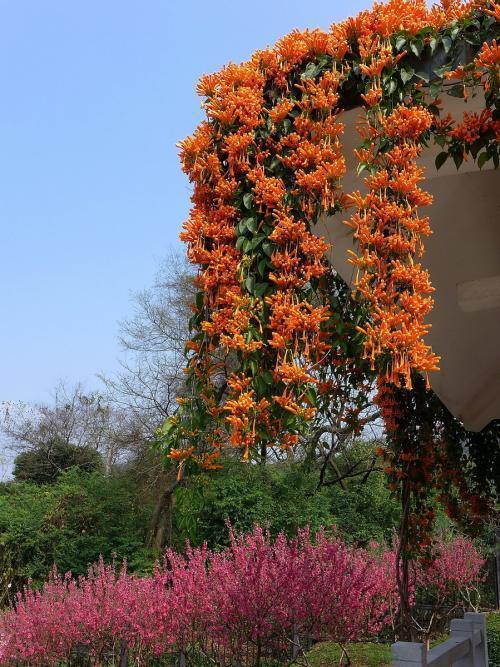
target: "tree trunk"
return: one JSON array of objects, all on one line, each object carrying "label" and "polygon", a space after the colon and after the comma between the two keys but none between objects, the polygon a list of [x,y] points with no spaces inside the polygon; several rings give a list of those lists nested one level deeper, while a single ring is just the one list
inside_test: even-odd
[{"label": "tree trunk", "polygon": [[500,611],[500,527],[496,529],[495,536],[495,564],[496,596],[496,609]]},{"label": "tree trunk", "polygon": [[401,497],[402,513],[399,531],[399,542],[396,560],[396,574],[399,597],[399,608],[398,639],[402,641],[415,641],[415,635],[412,618],[410,602],[410,562],[407,556],[408,546],[408,531],[410,508],[410,491],[408,481],[404,480],[402,484]]},{"label": "tree trunk", "polygon": [[165,546],[172,547],[173,533],[173,516],[174,494],[175,490],[179,484],[175,472],[168,471],[162,475],[162,487],[153,511],[146,546],[153,549],[155,553],[160,554]]},{"label": "tree trunk", "polygon": [[118,667],[128,667],[128,648],[126,642],[123,642],[121,647],[120,654],[119,663]]}]

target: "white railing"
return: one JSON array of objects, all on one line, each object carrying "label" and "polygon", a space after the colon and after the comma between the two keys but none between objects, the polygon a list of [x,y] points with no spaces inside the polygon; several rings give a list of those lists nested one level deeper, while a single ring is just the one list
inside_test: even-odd
[{"label": "white railing", "polygon": [[464,618],[452,620],[450,626],[450,639],[428,651],[425,644],[409,642],[398,642],[392,645],[392,667],[489,667],[488,658],[485,615],[476,613],[465,613]]}]

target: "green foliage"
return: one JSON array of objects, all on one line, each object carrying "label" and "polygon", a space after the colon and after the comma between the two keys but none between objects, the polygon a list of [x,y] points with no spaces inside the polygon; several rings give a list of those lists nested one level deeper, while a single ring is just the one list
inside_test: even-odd
[{"label": "green foliage", "polygon": [[24,481],[39,484],[53,483],[65,471],[75,467],[88,472],[100,470],[102,466],[102,457],[94,448],[74,445],[58,439],[53,439],[42,446],[20,453],[14,461],[14,478],[18,481]]},{"label": "green foliage", "polygon": [[11,571],[14,586],[18,587],[31,577],[37,585],[45,580],[53,564],[62,572],[70,570],[77,575],[86,571],[87,566],[102,555],[105,560],[128,558],[131,569],[142,571],[150,566],[150,558],[143,546],[145,528],[150,511],[149,507],[140,505],[133,487],[127,477],[119,476],[107,478],[99,473],[84,473],[76,467],[62,474],[54,484],[41,486],[26,482],[11,482],[0,485],[0,564],[3,570],[7,568]]},{"label": "green foliage", "polygon": [[181,547],[186,539],[197,545],[206,540],[210,547],[218,547],[228,544],[227,520],[238,532],[250,530],[256,522],[268,526],[274,535],[283,529],[288,535],[294,534],[298,528],[309,525],[314,532],[322,526],[329,528],[335,524],[346,539],[365,543],[370,540],[390,539],[390,534],[398,519],[398,506],[390,497],[381,474],[372,473],[365,484],[354,483],[344,491],[337,485],[317,489],[318,471],[313,469],[308,473],[301,464],[248,465],[233,462],[225,464],[224,469],[211,474],[200,474],[190,479],[187,485],[177,490],[175,515],[177,546]]},{"label": "green foliage", "polygon": [[500,667],[500,613],[490,613],[487,617],[487,635],[489,659],[489,663],[491,667]]}]

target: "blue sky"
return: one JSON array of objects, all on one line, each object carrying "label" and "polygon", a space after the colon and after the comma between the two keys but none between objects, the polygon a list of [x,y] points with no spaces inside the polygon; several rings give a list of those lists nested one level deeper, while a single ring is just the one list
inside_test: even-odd
[{"label": "blue sky", "polygon": [[120,353],[116,322],[131,313],[130,294],[151,284],[158,263],[172,247],[180,246],[176,236],[189,208],[189,186],[179,167],[175,143],[191,132],[201,117],[200,102],[193,90],[200,74],[216,70],[230,60],[239,61],[296,27],[325,27],[372,4],[366,0],[352,2],[288,0],[225,1],[173,0],[0,0],[0,79],[2,103],[0,111],[0,400],[46,400],[59,379],[97,386],[96,372],[113,373]]}]

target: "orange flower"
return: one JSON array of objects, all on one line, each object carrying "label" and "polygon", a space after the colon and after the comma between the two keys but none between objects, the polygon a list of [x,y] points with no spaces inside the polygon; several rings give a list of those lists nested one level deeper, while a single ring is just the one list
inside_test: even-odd
[{"label": "orange flower", "polygon": [[[188,343],[188,374],[208,412],[222,427],[216,437],[204,435],[218,453],[222,443],[241,448],[245,461],[261,437],[285,449],[295,443],[296,433],[280,434],[286,411],[305,421],[316,414],[304,394],[314,383],[320,396],[337,389],[323,372],[344,361],[332,349],[332,315],[325,290],[329,244],[311,231],[319,217],[353,205],[354,211],[349,223],[359,248],[348,260],[357,268],[356,288],[371,310],[371,322],[357,329],[364,335],[364,355],[374,369],[378,359],[389,360],[382,372],[385,382],[410,387],[412,371],[437,369],[438,359],[423,340],[428,329],[425,319],[432,306],[430,278],[416,261],[431,230],[428,219],[419,210],[433,199],[420,185],[424,174],[416,163],[431,130],[466,146],[484,135],[499,136],[500,124],[488,113],[466,114],[459,125],[407,99],[387,113],[381,77],[407,55],[394,51],[394,34],[414,35],[423,28],[429,28],[425,42],[438,30],[475,13],[498,14],[498,4],[442,0],[441,5],[428,10],[425,0],[387,0],[325,31],[293,31],[270,48],[256,52],[246,63],[228,65],[216,73],[203,76],[198,86],[206,116],[194,134],[179,144],[182,167],[193,185],[193,207],[181,233],[190,260],[200,268],[195,284],[203,293],[202,303],[194,307],[194,340]],[[340,183],[347,167],[341,141],[343,125],[339,118],[344,104],[340,98],[354,70],[366,84],[362,98],[368,108],[359,128],[364,144],[355,154],[368,168],[367,193],[344,194]],[[489,89],[498,83],[499,48],[496,41],[483,46],[473,65],[462,70],[464,87],[478,83]],[[268,384],[260,382],[264,370],[287,389],[274,399],[271,413]],[[240,369],[229,380],[221,401],[216,380],[227,374],[227,367]],[[197,457],[200,465],[217,465],[218,456],[204,451]],[[390,402],[387,398],[386,419],[391,425]],[[173,449],[182,467],[185,459]]]},{"label": "orange flower", "polygon": [[[492,44],[484,43],[478,55],[475,60],[475,64],[483,67],[494,72],[498,77],[500,64],[500,46],[494,38],[491,43]],[[496,4],[495,7],[496,14],[500,14],[500,5]],[[497,21],[500,20],[497,15]]]}]

